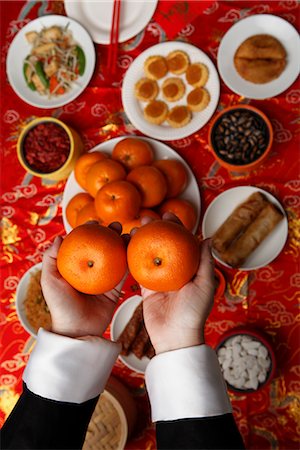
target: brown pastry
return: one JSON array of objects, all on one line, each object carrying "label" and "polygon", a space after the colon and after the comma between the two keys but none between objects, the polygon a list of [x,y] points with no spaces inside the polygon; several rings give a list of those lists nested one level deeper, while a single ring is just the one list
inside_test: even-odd
[{"label": "brown pastry", "polygon": [[146,120],[154,124],[160,125],[166,118],[168,113],[168,107],[166,103],[162,101],[158,100],[153,100],[147,104],[144,110],[144,116]]},{"label": "brown pastry", "polygon": [[162,94],[165,100],[172,102],[176,101],[183,97],[183,96],[185,92],[185,86],[182,80],[179,78],[171,77],[173,78],[169,78],[165,79],[162,85]]},{"label": "brown pastry", "polygon": [[168,69],[168,68],[166,60],[163,56],[149,56],[144,63],[144,70],[147,77],[153,80],[157,80],[162,78],[167,75]]},{"label": "brown pastry", "polygon": [[210,101],[210,95],[208,91],[204,88],[200,87],[197,87],[190,92],[187,97],[187,104],[190,110],[193,111],[197,112],[201,111],[207,107]]},{"label": "brown pastry", "polygon": [[185,72],[190,62],[188,55],[184,52],[180,50],[175,50],[168,54],[166,58],[168,69],[171,73],[179,75]]},{"label": "brown pastry", "polygon": [[167,119],[168,122],[172,127],[177,128],[183,127],[189,123],[192,117],[191,113],[187,106],[183,105],[181,106],[176,106],[172,108],[169,112]]},{"label": "brown pastry", "polygon": [[194,63],[190,65],[189,65],[186,71],[186,79],[188,83],[194,87],[201,87],[205,85],[208,79],[209,75],[209,73],[208,69],[204,64],[200,63]]},{"label": "brown pastry", "polygon": [[159,88],[156,81],[146,78],[141,78],[135,85],[135,97],[142,101],[149,101],[153,100],[157,97],[159,90]]},{"label": "brown pastry", "polygon": [[273,36],[261,34],[262,35],[255,35],[245,40],[238,48],[234,56],[234,64],[237,71],[241,77],[253,83],[262,84],[269,82],[279,77],[285,68],[286,66],[286,51],[280,42],[275,38]]}]

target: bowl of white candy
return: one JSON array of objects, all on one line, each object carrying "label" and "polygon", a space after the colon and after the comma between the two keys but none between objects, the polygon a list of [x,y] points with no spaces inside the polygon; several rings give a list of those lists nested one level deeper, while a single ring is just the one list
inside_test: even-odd
[{"label": "bowl of white candy", "polygon": [[222,336],[221,340],[218,344],[216,350],[223,375],[229,389],[237,393],[249,393],[256,392],[270,382],[274,376],[276,363],[274,352],[267,338],[260,332],[256,330],[244,329],[239,329],[231,330]]}]

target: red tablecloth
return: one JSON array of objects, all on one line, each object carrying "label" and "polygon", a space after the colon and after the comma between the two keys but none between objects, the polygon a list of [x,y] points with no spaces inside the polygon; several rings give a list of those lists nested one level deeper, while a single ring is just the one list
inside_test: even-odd
[{"label": "red tablecloth", "polygon": [[[56,235],[64,235],[61,205],[64,182],[55,184],[35,178],[24,172],[17,159],[16,144],[20,130],[35,116],[51,115],[59,118],[79,131],[83,137],[86,150],[105,140],[122,135],[138,133],[129,122],[122,108],[121,93],[122,78],[133,59],[145,49],[161,41],[177,39],[193,43],[206,52],[215,63],[219,44],[225,32],[239,19],[258,13],[276,14],[296,26],[299,19],[299,8],[296,1],[181,1],[160,1],[151,21],[142,33],[122,45],[118,58],[119,80],[112,86],[107,84],[101,72],[106,60],[106,46],[96,45],[98,62],[93,78],[84,93],[69,105],[53,110],[42,110],[29,106],[19,99],[9,85],[5,73],[5,60],[10,43],[18,31],[33,18],[50,13],[64,14],[63,2],[19,1],[0,1],[2,22],[1,29],[1,60],[2,192],[2,235],[3,251],[1,262],[2,296],[1,305],[1,340],[2,344],[0,386],[1,421],[7,416],[20,394],[22,373],[34,341],[23,329],[18,320],[15,307],[15,293],[18,282],[27,269],[41,260],[44,252]],[[252,272],[223,270],[228,280],[226,293],[215,305],[206,328],[207,343],[214,345],[225,331],[239,325],[251,325],[265,331],[272,340],[277,360],[276,376],[272,384],[255,394],[244,396],[231,395],[235,417],[248,449],[299,449],[299,407],[300,381],[298,300],[300,291],[299,244],[299,115],[300,89],[296,83],[278,97],[261,101],[251,101],[235,94],[222,83],[219,108],[240,102],[249,103],[260,108],[269,116],[274,128],[275,139],[270,158],[257,170],[243,176],[228,172],[215,162],[207,143],[208,124],[193,136],[169,143],[189,164],[198,180],[202,198],[202,214],[217,195],[231,187],[250,184],[263,188],[275,195],[285,207],[289,222],[289,237],[282,253],[268,266]],[[155,448],[154,430],[149,417],[149,407],[142,376],[129,370],[118,361],[112,372],[131,389],[141,411],[136,429],[126,448],[145,449]],[[126,282],[124,300],[138,288],[131,278]]]}]

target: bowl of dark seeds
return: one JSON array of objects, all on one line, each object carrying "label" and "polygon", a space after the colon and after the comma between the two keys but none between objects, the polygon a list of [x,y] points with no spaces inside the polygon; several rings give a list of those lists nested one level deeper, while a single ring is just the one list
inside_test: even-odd
[{"label": "bowl of dark seeds", "polygon": [[209,134],[209,145],[215,157],[221,165],[232,171],[242,172],[252,170],[258,167],[267,156],[271,149],[273,138],[273,132],[271,124],[266,115],[255,107],[248,105],[235,105],[221,111],[215,118],[212,123]]}]

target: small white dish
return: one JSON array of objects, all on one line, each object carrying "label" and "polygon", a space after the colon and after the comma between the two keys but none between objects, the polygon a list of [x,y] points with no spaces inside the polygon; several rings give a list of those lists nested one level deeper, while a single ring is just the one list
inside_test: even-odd
[{"label": "small white dish", "polygon": [[[59,15],[47,15],[31,21],[20,30],[12,42],[9,48],[7,58],[6,69],[9,82],[17,95],[25,102],[33,106],[45,109],[61,107],[77,98],[84,90],[88,84],[93,74],[95,66],[95,50],[93,42],[87,31],[77,22],[67,17]],[[74,39],[83,50],[85,54],[86,64],[84,74],[77,79],[73,84],[69,92],[49,99],[46,95],[41,95],[36,91],[32,91],[27,85],[23,73],[24,60],[31,51],[32,45],[28,43],[25,34],[31,31],[40,31],[44,28],[55,26],[66,27],[71,31]]]},{"label": "small white dish", "polygon": [[[188,183],[186,188],[180,197],[189,201],[194,205],[197,213],[197,217],[196,224],[193,231],[196,232],[200,220],[201,202],[200,194],[196,178],[188,165],[178,153],[165,144],[155,140],[138,136],[136,136],[137,138],[149,142],[154,152],[155,159],[175,159],[180,161],[186,169],[188,174]],[[70,175],[65,186],[62,202],[62,212],[64,228],[68,234],[72,229],[66,218],[66,207],[72,197],[81,192],[85,192],[77,182],[74,175],[74,170]],[[89,151],[102,151],[111,154],[114,147],[117,143],[127,137],[133,137],[135,136],[123,136],[103,142]]]},{"label": "small white dish", "polygon": [[38,263],[27,270],[20,280],[17,287],[16,294],[16,309],[18,317],[23,327],[29,334],[35,338],[37,337],[37,334],[29,322],[26,315],[24,303],[26,297],[27,291],[29,284],[31,275],[38,271],[42,270],[42,263]]},{"label": "small white dish", "polygon": [[[64,4],[67,15],[72,18],[75,19],[88,29],[92,37],[94,42],[102,44],[110,44],[110,33],[114,0],[94,0],[90,1],[84,0],[79,1],[69,0],[65,0]],[[145,28],[152,17],[156,8],[158,0],[135,1],[131,0],[121,0],[119,42],[124,42],[136,35]]]},{"label": "small white dish", "polygon": [[[219,47],[218,54],[218,67],[221,77],[227,86],[234,92],[245,97],[255,99],[263,99],[273,97],[285,91],[296,79],[300,71],[300,39],[297,31],[289,22],[275,15],[263,14],[258,14],[243,19],[234,24],[227,32],[224,36]],[[234,55],[239,46],[248,38],[258,34],[267,34],[271,35],[280,41],[287,53],[287,66],[280,76],[276,79],[268,83],[260,84],[252,83],[242,78],[236,70],[234,64]]]},{"label": "small white dish", "polygon": [[[280,209],[284,215],[283,219],[276,227],[251,254],[239,269],[247,271],[261,268],[269,264],[277,257],[284,247],[288,234],[288,223],[285,211],[278,200],[274,196],[262,189],[252,186],[239,186],[225,191],[214,199],[207,209],[203,218],[202,227],[202,233],[204,238],[210,238],[220,226],[239,204],[243,202],[253,193],[258,191],[265,195],[269,201],[276,205]],[[213,251],[213,255],[215,259],[226,267],[230,267],[221,260]]]},{"label": "small white dish", "polygon": [[[203,127],[209,120],[213,114],[217,106],[220,93],[220,84],[218,74],[214,65],[208,56],[198,48],[190,44],[177,41],[169,41],[152,46],[139,55],[130,66],[125,75],[122,87],[122,99],[125,111],[132,124],[140,131],[146,135],[156,139],[167,141],[181,139],[186,137],[194,133]],[[174,50],[181,50],[187,53],[192,63],[200,62],[207,66],[209,73],[209,79],[204,87],[209,91],[211,99],[209,105],[202,111],[192,113],[192,119],[187,125],[180,128],[173,128],[166,122],[160,125],[156,125],[149,122],[144,118],[143,110],[147,103],[139,101],[134,95],[135,85],[141,78],[145,77],[144,68],[144,63],[147,58],[155,55],[166,56]],[[185,82],[185,74],[175,76],[184,80],[186,87],[186,93],[179,101],[170,103],[166,102],[170,108],[174,106],[186,105],[186,97],[193,88]],[[160,88],[165,79],[174,75],[168,72],[167,76],[157,81]],[[157,99],[164,101],[160,92]]]},{"label": "small white dish", "polygon": [[[111,339],[116,342],[119,337],[129,321],[138,305],[141,303],[142,299],[141,295],[134,295],[122,303],[115,313],[110,327]],[[145,356],[140,359],[136,357],[133,353],[129,353],[127,356],[119,355],[119,359],[128,367],[132,370],[138,373],[145,373],[146,368],[151,359]]]}]

